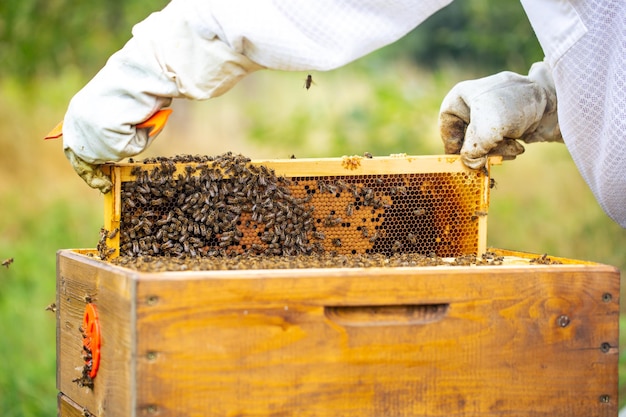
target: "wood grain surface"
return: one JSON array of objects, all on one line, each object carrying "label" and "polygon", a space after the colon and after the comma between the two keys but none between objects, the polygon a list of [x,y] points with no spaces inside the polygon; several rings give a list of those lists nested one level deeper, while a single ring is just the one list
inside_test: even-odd
[{"label": "wood grain surface", "polygon": [[[307,270],[217,271],[147,274],[114,267],[65,250],[59,256],[61,282],[59,390],[99,416],[396,416],[508,416],[605,417],[617,415],[617,376],[619,297],[619,273],[615,268],[596,264],[537,265]],[[71,383],[79,357],[79,333],[66,327],[75,327],[81,312],[80,294],[97,289],[103,329],[103,361],[92,393]]]}]

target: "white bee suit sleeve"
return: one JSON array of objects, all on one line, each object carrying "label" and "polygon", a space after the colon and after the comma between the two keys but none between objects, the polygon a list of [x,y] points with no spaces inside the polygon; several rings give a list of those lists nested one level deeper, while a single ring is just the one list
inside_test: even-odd
[{"label": "white bee suit sleeve", "polygon": [[626,226],[626,1],[620,0],[521,0],[552,69],[552,74],[558,99],[558,117],[563,138],[579,170],[605,212],[623,227]]},{"label": "white bee suit sleeve", "polygon": [[174,98],[206,99],[223,94],[247,74],[265,67],[283,70],[326,70],[339,67],[402,37],[434,12],[448,4],[452,0],[347,0],[343,1],[327,0],[173,0],[168,6],[135,26],[132,39],[118,52],[109,59],[105,66],[70,102],[63,126],[64,147],[71,150],[81,159],[92,165],[137,154],[145,149],[153,138],[149,138],[145,129],[135,129],[135,125],[144,121]]}]

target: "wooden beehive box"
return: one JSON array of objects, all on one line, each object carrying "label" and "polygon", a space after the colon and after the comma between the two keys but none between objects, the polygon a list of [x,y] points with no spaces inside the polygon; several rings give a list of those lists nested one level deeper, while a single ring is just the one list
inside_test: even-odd
[{"label": "wooden beehive box", "polygon": [[[92,251],[63,250],[58,253],[57,322],[59,413],[61,417],[91,415],[100,417],[167,416],[341,416],[345,417],[434,416],[613,417],[617,415],[619,272],[611,266],[561,259],[562,265],[538,265],[527,261],[537,256],[496,250],[508,260],[501,266],[455,266],[378,268],[222,271],[142,273],[95,259]],[[91,389],[74,383],[83,364],[81,326],[87,301],[97,307],[101,336],[101,361]]]}]

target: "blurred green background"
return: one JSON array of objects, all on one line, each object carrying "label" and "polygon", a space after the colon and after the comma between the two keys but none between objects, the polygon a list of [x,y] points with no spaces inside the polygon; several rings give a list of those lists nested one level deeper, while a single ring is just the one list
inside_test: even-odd
[{"label": "blurred green background", "polygon": [[[61,140],[43,141],[42,137],[63,117],[68,101],[130,36],[131,25],[168,3],[164,0],[96,0],[89,2],[62,0],[3,0],[0,5],[0,141],[3,150],[0,154],[0,260],[15,258],[11,267],[0,269],[0,414],[4,417],[56,415],[55,361],[55,316],[44,308],[55,300],[55,251],[64,248],[95,247],[102,222],[102,197],[76,177],[64,158]],[[249,76],[225,96],[205,102],[176,101],[171,121],[154,145],[141,157],[183,153],[218,154],[229,150],[255,158],[318,157],[370,152],[376,156],[393,153],[438,154],[443,152],[436,128],[439,103],[450,88],[461,80],[485,76],[504,69],[525,73],[531,64],[543,56],[518,0],[473,0],[455,3],[441,11],[402,40],[336,71],[312,73],[316,84],[308,91],[302,87],[307,74],[263,71]],[[575,168],[565,147],[557,144],[529,145],[525,154],[492,170],[498,186],[492,192],[488,239],[491,246],[607,263],[626,271],[626,232],[604,215]],[[626,360],[620,362],[620,379],[626,378]]]}]

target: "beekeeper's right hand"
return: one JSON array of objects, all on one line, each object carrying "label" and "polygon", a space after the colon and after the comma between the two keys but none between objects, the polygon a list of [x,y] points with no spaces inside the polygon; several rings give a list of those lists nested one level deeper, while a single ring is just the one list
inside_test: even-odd
[{"label": "beekeeper's right hand", "polygon": [[118,52],[111,57],[101,71],[80,91],[71,100],[63,124],[64,149],[67,155],[75,155],[74,161],[79,160],[94,167],[108,161],[115,161],[138,154],[146,148],[156,136],[150,136],[147,129],[137,129],[136,125],[142,123],[160,109],[169,105],[172,98],[205,99],[223,94],[245,75],[262,67],[234,50],[212,33],[195,23],[192,6],[185,5],[185,1],[173,1],[161,11],[153,14],[133,29],[133,38]]}]

